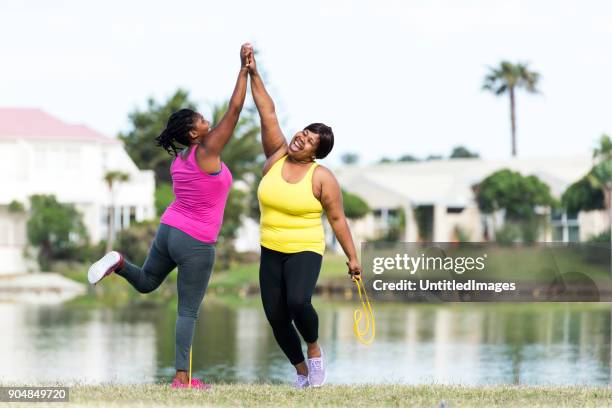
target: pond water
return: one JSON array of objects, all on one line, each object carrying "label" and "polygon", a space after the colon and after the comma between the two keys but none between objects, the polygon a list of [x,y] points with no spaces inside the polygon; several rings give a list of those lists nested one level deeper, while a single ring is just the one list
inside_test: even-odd
[{"label": "pond water", "polygon": [[[463,384],[468,385],[499,384],[608,385],[612,383],[610,339],[611,335],[612,305],[604,304],[459,304],[425,305],[378,303],[373,306],[376,316],[376,341],[368,347],[357,342],[352,331],[354,303],[325,301],[317,297],[314,303],[320,318],[320,340],[328,358],[328,383],[346,383]],[[105,382],[136,383],[167,382],[174,374],[174,331],[176,310],[172,307],[148,307],[84,308],[72,305],[38,305],[0,302],[0,320],[2,327],[0,338],[0,383],[98,383]],[[196,330],[193,349],[194,375],[211,382],[287,382],[292,380],[294,371],[276,344],[260,305],[235,307],[206,299]]]}]

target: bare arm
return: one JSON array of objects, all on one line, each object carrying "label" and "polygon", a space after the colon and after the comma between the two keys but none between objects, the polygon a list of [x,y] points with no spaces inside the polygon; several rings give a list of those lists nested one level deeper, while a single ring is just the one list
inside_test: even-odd
[{"label": "bare arm", "polygon": [[234,130],[236,125],[245,100],[247,85],[248,70],[247,63],[247,52],[248,48],[246,44],[241,47],[241,67],[232,96],[231,97],[228,108],[226,112],[215,128],[211,130],[204,141],[205,153],[206,156],[220,156],[221,152],[231,136]]},{"label": "bare arm", "polygon": [[256,106],[260,116],[262,133],[262,141],[264,153],[267,159],[268,159],[276,153],[280,156],[280,152],[286,152],[287,148],[287,143],[281,130],[275,110],[274,102],[266,90],[262,79],[257,70],[253,51],[249,55],[249,69],[251,77],[251,89]]},{"label": "bare arm", "polygon": [[335,235],[348,259],[349,273],[353,279],[361,274],[361,269],[354,244],[344,211],[341,189],[336,179],[330,171],[322,167],[320,168],[321,192],[320,200],[327,215],[328,220],[333,230]]}]

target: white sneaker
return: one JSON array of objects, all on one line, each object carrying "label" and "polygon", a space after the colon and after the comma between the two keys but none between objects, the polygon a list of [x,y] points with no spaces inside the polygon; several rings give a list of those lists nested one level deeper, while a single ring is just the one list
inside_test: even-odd
[{"label": "white sneaker", "polygon": [[308,377],[300,374],[296,374],[296,378],[294,382],[294,388],[301,389],[306,388],[309,386]]},{"label": "white sneaker", "polygon": [[90,284],[95,284],[101,280],[106,276],[114,271],[123,261],[123,256],[119,252],[115,251],[110,251],[99,260],[93,264],[91,266],[88,271],[88,280]]},{"label": "white sneaker", "polygon": [[324,361],[324,355],[322,347],[321,350],[321,356],[319,357],[308,358],[308,371],[309,369],[308,377],[308,381],[310,386],[314,387],[318,387],[322,386],[325,382],[326,378],[326,373]]}]

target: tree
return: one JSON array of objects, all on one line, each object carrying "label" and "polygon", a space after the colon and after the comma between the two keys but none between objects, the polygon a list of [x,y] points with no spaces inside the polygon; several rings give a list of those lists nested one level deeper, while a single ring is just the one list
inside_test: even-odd
[{"label": "tree", "polygon": [[599,145],[594,148],[593,153],[593,158],[596,160],[605,160],[612,159],[612,141],[607,134],[603,134],[599,140]]},{"label": "tree", "polygon": [[370,212],[370,209],[368,205],[362,198],[355,194],[350,193],[342,189],[342,195],[344,210],[346,217],[354,220],[362,218]]},{"label": "tree", "polygon": [[511,134],[512,155],[514,158],[517,154],[516,131],[516,114],[515,110],[516,100],[516,88],[522,88],[531,93],[537,93],[537,84],[540,77],[539,73],[529,70],[527,64],[523,64],[519,63],[515,64],[503,60],[497,68],[489,67],[489,72],[485,77],[482,89],[493,92],[497,96],[508,93],[510,100]]},{"label": "tree", "polygon": [[491,213],[499,210],[504,209],[506,219],[519,220],[533,218],[536,214],[535,210],[536,206],[554,206],[556,203],[550,192],[550,187],[534,175],[524,176],[517,172],[507,169],[503,169],[493,173],[484,179],[479,185],[477,189],[477,199],[480,210],[486,213]]},{"label": "tree", "polygon": [[30,199],[30,214],[26,225],[28,240],[32,246],[39,247],[38,260],[41,270],[49,270],[52,260],[70,258],[70,252],[87,242],[87,233],[80,214],[73,205],[59,203],[54,195],[32,195]]},{"label": "tree", "polygon": [[397,159],[398,162],[415,162],[420,160],[416,157],[410,154],[404,154]]},{"label": "tree", "polygon": [[16,214],[20,214],[25,212],[25,208],[23,204],[20,202],[16,200],[12,200],[8,205],[8,212],[11,213]]},{"label": "tree", "polygon": [[605,209],[604,195],[602,190],[594,186],[587,174],[586,174],[584,177],[570,185],[561,196],[561,204],[567,211],[572,212],[587,211],[601,209]]},{"label": "tree", "polygon": [[146,110],[137,109],[130,113],[128,117],[132,128],[126,133],[119,133],[119,139],[123,141],[126,151],[138,167],[142,169],[154,169],[156,182],[171,182],[169,168],[173,157],[163,149],[157,146],[155,139],[165,128],[168,119],[172,113],[184,108],[196,109],[196,104],[190,100],[188,92],[179,88],[168,100],[161,104],[150,98],[147,102]]},{"label": "tree", "polygon": [[462,146],[456,146],[452,151],[450,157],[451,159],[456,158],[478,158],[480,154],[473,152],[469,151],[466,147]]},{"label": "tree", "polygon": [[586,175],[579,180],[568,187],[562,196],[562,202],[564,207],[570,211],[586,211],[607,208],[610,206],[610,192],[612,181],[612,141],[608,135],[605,134],[600,137],[599,145],[593,150],[594,165]]},{"label": "tree", "polygon": [[571,212],[588,211],[608,208],[610,204],[610,192],[605,190],[612,180],[612,170],[611,166],[612,158],[612,141],[609,136],[604,134],[600,139],[599,144],[593,151],[593,158],[595,163],[588,173],[580,179],[569,186],[563,194],[561,198],[561,202],[564,208]]},{"label": "tree", "polygon": [[341,155],[341,162],[344,164],[349,165],[356,164],[358,163],[360,158],[358,154],[353,152],[348,152]]},{"label": "tree", "polygon": [[516,225],[521,227],[523,242],[532,242],[536,239],[541,217],[536,211],[536,207],[553,207],[557,205],[556,201],[551,195],[549,186],[533,175],[525,176],[508,169],[502,169],[485,178],[475,189],[478,206],[483,213],[490,214],[500,210],[505,210],[505,221],[511,224],[504,227],[504,231]]},{"label": "tree", "polygon": [[119,171],[109,171],[104,175],[104,179],[107,184],[109,191],[110,195],[109,218],[108,227],[106,248],[106,252],[111,251],[113,243],[115,226],[115,199],[114,188],[118,183],[127,182],[130,178],[129,174]]}]

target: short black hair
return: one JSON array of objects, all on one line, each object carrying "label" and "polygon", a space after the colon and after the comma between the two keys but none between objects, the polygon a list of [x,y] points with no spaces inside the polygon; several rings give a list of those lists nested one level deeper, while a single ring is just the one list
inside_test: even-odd
[{"label": "short black hair", "polygon": [[319,134],[319,143],[314,156],[318,159],[322,159],[326,157],[331,151],[333,147],[334,143],[334,136],[332,128],[322,123],[312,123],[303,129]]},{"label": "short black hair", "polygon": [[194,124],[196,119],[199,114],[191,109],[185,108],[171,114],[170,118],[168,120],[166,127],[156,139],[157,145],[162,147],[171,154],[177,157],[177,147],[174,143],[174,140],[184,146],[189,146],[190,142],[188,132],[194,128]]}]

